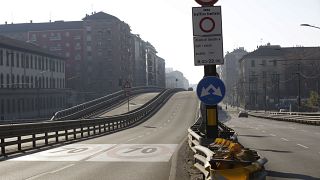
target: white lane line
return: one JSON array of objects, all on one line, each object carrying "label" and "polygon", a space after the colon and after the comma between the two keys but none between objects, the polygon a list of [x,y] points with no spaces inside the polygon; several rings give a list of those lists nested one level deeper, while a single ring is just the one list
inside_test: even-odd
[{"label": "white lane line", "polygon": [[297,128],[293,127],[289,127],[294,130]]},{"label": "white lane line", "polygon": [[170,122],[170,119],[166,120],[169,122]]},{"label": "white lane line", "polygon": [[263,130],[262,133],[263,133],[267,132]]},{"label": "white lane line", "polygon": [[273,134],[271,134],[269,135],[275,137],[277,135]]},{"label": "white lane line", "polygon": [[134,140],[138,138],[133,138],[126,141],[129,142]]},{"label": "white lane line", "polygon": [[59,169],[58,169],[54,171],[49,172],[51,173],[56,173],[63,170],[75,165],[76,164],[71,164],[69,165],[68,165]]},{"label": "white lane line", "polygon": [[76,164],[70,164],[68,165],[63,167],[56,170],[42,173],[35,176],[32,176],[32,177],[25,179],[28,180],[33,180],[41,177],[48,174],[52,174],[63,170],[75,165]]},{"label": "white lane line", "polygon": [[305,130],[301,130],[299,131],[306,132],[306,130]]},{"label": "white lane line", "polygon": [[138,138],[142,138],[144,136],[141,135],[139,136],[138,137]]},{"label": "white lane line", "polygon": [[290,141],[288,139],[282,138],[280,139],[284,141]]},{"label": "white lane line", "polygon": [[307,149],[308,148],[310,148],[301,144],[297,144],[297,145]]}]

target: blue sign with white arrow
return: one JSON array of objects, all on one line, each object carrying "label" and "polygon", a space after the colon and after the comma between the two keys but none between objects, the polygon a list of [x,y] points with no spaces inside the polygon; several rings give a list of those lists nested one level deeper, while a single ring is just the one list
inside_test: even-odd
[{"label": "blue sign with white arrow", "polygon": [[198,97],[204,104],[209,105],[215,105],[222,101],[225,95],[225,86],[222,80],[221,81],[218,77],[212,76],[206,76],[198,83],[197,88],[197,93]]}]

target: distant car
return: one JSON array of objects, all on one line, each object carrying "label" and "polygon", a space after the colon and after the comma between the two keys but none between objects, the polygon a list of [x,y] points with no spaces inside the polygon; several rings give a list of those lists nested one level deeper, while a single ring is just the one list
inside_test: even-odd
[{"label": "distant car", "polygon": [[248,117],[248,113],[245,111],[240,111],[238,115],[238,117]]},{"label": "distant car", "polygon": [[288,112],[288,109],[280,109],[279,112]]},{"label": "distant car", "polygon": [[194,88],[190,87],[189,86],[188,91],[193,91],[193,89]]}]

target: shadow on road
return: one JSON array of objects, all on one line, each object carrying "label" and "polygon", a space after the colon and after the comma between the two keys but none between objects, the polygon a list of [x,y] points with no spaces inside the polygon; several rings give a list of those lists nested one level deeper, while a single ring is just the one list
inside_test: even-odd
[{"label": "shadow on road", "polygon": [[255,150],[264,151],[272,152],[285,153],[294,153],[291,151],[281,150],[267,149],[257,149]]},{"label": "shadow on road", "polygon": [[320,180],[320,178],[316,178],[311,176],[301,174],[289,173],[273,171],[267,170],[267,175],[268,173],[267,177],[271,177],[267,179],[270,179],[272,177],[277,178],[275,177],[280,178],[286,178],[293,179],[310,180]]}]

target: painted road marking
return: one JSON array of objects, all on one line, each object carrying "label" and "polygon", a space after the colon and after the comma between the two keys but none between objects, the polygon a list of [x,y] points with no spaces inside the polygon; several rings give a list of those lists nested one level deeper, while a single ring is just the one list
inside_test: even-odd
[{"label": "painted road marking", "polygon": [[269,135],[275,137],[277,135],[273,134],[271,134]]},{"label": "painted road marking", "polygon": [[308,148],[310,148],[301,144],[297,144],[297,145],[307,149]]},{"label": "painted road marking", "polygon": [[97,161],[118,162],[167,162],[169,161],[177,146],[177,144],[120,144],[120,145],[104,153],[98,155],[92,158],[87,160],[88,161]]},{"label": "painted road marking", "polygon": [[306,132],[306,130],[305,130],[301,130],[299,131]]},{"label": "painted road marking", "polygon": [[263,130],[262,133],[263,133],[267,132]]},{"label": "painted road marking", "polygon": [[116,144],[72,144],[64,146],[36,153],[12,159],[9,160],[11,161],[80,161],[86,158],[87,157],[114,146]]},{"label": "painted road marking", "polygon": [[281,139],[285,141],[290,141],[288,139],[282,138]]},{"label": "painted road marking", "polygon": [[134,138],[127,140],[127,142],[129,142],[137,139],[138,138]]},{"label": "painted road marking", "polygon": [[36,179],[42,176],[49,174],[53,174],[68,168],[76,164],[70,164],[68,165],[53,171],[42,173],[31,177],[26,179],[27,180],[31,180]]},{"label": "painted road marking", "polygon": [[[71,144],[68,145],[52,149],[41,152],[19,157],[17,158],[11,159],[8,161],[91,161],[89,162],[97,161],[120,162],[167,162],[169,161],[177,146],[177,144]],[[62,170],[72,166],[73,165],[69,165],[53,171],[47,172],[31,177],[30,178],[34,179],[49,173],[55,173]]]}]

